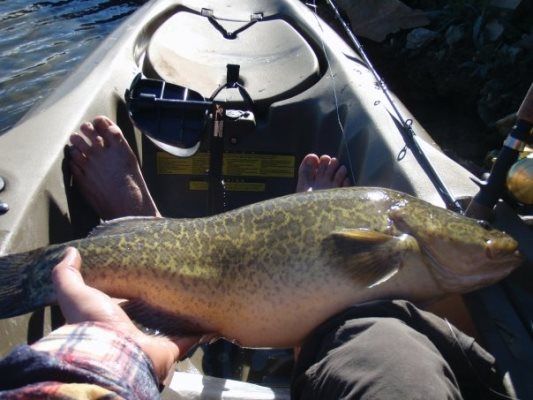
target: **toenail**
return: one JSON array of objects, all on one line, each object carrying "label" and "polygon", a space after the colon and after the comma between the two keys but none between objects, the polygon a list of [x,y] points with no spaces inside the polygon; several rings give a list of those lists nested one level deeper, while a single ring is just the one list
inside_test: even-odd
[{"label": "toenail", "polygon": [[111,126],[112,124],[112,123],[109,119],[105,117],[100,117],[102,118],[98,118],[97,121],[102,123],[107,127]]},{"label": "toenail", "polygon": [[104,147],[105,143],[105,142],[102,136],[97,136],[95,139],[95,140],[100,146]]}]

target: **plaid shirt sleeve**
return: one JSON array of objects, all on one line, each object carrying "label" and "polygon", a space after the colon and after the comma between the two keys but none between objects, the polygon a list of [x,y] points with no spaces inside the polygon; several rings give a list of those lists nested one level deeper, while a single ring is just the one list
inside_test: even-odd
[{"label": "plaid shirt sleeve", "polygon": [[0,362],[0,399],[11,399],[44,398],[65,400],[74,399],[126,399],[130,400],[159,399],[159,387],[151,361],[138,346],[129,338],[107,325],[91,322],[63,326],[31,346],[19,346]]}]

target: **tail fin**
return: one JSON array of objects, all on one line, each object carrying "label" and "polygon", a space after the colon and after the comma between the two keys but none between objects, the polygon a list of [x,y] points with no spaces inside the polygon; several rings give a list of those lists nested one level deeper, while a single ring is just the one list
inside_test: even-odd
[{"label": "tail fin", "polygon": [[0,319],[18,316],[54,302],[55,296],[51,275],[52,268],[63,258],[65,246],[51,246],[27,252],[0,257]]}]

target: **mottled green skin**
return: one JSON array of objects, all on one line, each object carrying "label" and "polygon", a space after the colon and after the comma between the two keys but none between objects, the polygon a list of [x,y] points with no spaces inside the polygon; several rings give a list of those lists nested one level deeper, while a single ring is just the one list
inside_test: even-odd
[{"label": "mottled green skin", "polygon": [[[502,232],[485,230],[476,222],[400,193],[383,189],[353,187],[292,195],[259,203],[209,218],[175,220],[143,218],[113,221],[90,238],[63,244],[78,247],[83,259],[82,272],[88,283],[114,296],[140,299],[190,325],[189,329],[207,333],[215,333],[234,339],[246,346],[291,346],[297,344],[320,322],[353,303],[383,297],[400,297],[421,300],[439,296],[448,291],[466,291],[492,282],[508,274],[521,260],[514,253],[517,243]],[[397,237],[405,232],[417,239],[388,241],[383,248],[379,240],[363,253],[352,251],[352,239],[333,240],[332,232],[355,230],[365,229]],[[368,287],[390,273],[388,261],[403,269],[385,282],[371,288]],[[380,250],[381,262],[369,268],[375,248]],[[486,249],[489,239],[492,243],[494,255]]]}]

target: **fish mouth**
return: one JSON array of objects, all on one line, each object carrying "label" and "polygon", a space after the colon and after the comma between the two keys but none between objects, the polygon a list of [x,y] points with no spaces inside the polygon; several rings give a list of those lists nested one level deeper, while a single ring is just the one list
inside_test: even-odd
[{"label": "fish mouth", "polygon": [[427,248],[422,250],[432,275],[441,289],[446,293],[463,293],[472,291],[492,284],[504,278],[521,264],[522,257],[517,257],[513,254],[507,254],[507,257],[501,257],[496,260],[485,261],[482,271],[454,269],[440,262],[438,258],[430,251]]},{"label": "fish mouth", "polygon": [[431,268],[432,274],[440,283],[444,287],[456,289],[470,285],[477,286],[474,282],[485,282],[492,283],[506,276],[513,270],[523,264],[525,258],[522,253],[518,250],[518,244],[515,240],[510,240],[505,243],[488,240],[485,246],[485,260],[479,259],[475,265],[465,264],[466,268],[459,267],[453,263],[450,264],[437,253],[431,246],[425,245],[420,246],[421,251]]},{"label": "fish mouth", "polygon": [[485,247],[485,253],[488,259],[496,261],[496,260],[511,259],[522,260],[523,256],[518,249],[518,243],[514,241],[507,244],[503,246],[492,240],[487,240]]}]

